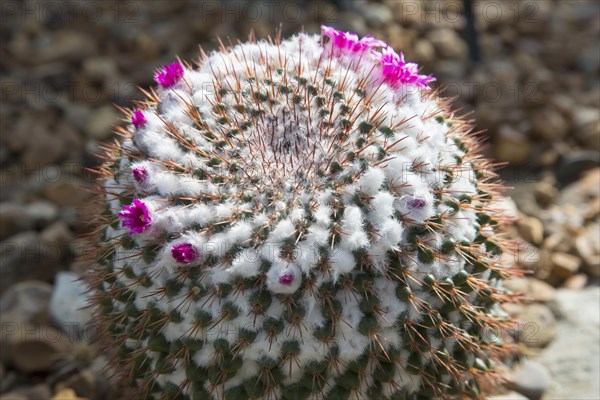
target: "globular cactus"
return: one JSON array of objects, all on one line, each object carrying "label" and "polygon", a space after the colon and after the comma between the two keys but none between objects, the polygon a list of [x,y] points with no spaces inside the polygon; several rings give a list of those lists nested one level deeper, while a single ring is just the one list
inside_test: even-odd
[{"label": "globular cactus", "polygon": [[108,148],[100,174],[98,216],[100,255],[90,274],[97,323],[116,373],[138,398],[175,399],[387,399],[478,398],[481,380],[492,380],[498,373],[493,361],[505,349],[494,333],[504,322],[498,305],[507,299],[499,282],[512,271],[500,264],[502,214],[493,207],[500,187],[489,163],[478,154],[479,141],[468,122],[455,115],[429,86],[433,79],[381,41],[322,27],[322,35],[308,35],[231,45],[202,57],[195,68],[178,61],[156,72],[157,89],[146,92],[147,100],[126,113],[132,124],[118,129],[121,139]]}]

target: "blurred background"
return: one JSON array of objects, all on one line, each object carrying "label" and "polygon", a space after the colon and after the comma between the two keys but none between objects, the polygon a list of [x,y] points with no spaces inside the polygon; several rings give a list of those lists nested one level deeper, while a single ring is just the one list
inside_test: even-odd
[{"label": "blurred background", "polygon": [[92,175],[85,170],[101,163],[95,155],[104,142],[113,140],[112,126],[122,119],[114,104],[127,108],[133,100],[142,98],[138,88],[152,86],[154,70],[178,56],[183,60],[197,60],[199,45],[207,51],[217,47],[216,37],[245,40],[252,29],[258,38],[265,38],[281,26],[283,37],[301,30],[317,34],[321,24],[383,39],[422,68],[422,72],[436,76],[443,95],[455,98],[455,107],[476,121],[477,130],[485,130],[488,157],[507,164],[499,171],[509,188],[505,205],[507,212],[519,219],[509,234],[520,243],[518,254],[506,260],[530,271],[530,276],[506,282],[511,289],[527,293],[532,302],[506,307],[519,322],[504,335],[517,343],[527,358],[511,373],[507,389],[495,399],[600,399],[600,319],[598,281],[600,277],[600,43],[600,3],[596,1],[514,1],[319,0],[211,1],[7,0],[1,2],[0,215],[0,317],[2,325],[0,364],[0,399],[112,399],[103,369],[103,362],[84,327],[90,312],[78,309],[85,304],[85,294],[76,279],[83,270],[76,257],[87,250],[78,235],[83,234],[78,209],[88,201]]}]

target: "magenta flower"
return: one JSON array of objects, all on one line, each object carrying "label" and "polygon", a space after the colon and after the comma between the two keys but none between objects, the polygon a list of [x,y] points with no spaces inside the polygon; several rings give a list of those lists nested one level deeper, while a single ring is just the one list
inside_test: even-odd
[{"label": "magenta flower", "polygon": [[198,258],[198,253],[192,244],[188,243],[183,243],[172,246],[171,251],[172,256],[177,262],[186,264],[190,263],[194,261]]},{"label": "magenta flower", "polygon": [[143,202],[135,198],[130,206],[124,205],[122,212],[121,210],[118,215],[122,222],[123,227],[129,227],[129,235],[136,233],[142,233],[150,227],[151,219],[148,208]]},{"label": "magenta flower", "polygon": [[417,196],[410,196],[408,200],[407,199],[407,204],[410,209],[417,209],[419,210],[425,207],[427,203],[425,199],[421,197]]},{"label": "magenta flower", "polygon": [[381,54],[379,59],[381,66],[381,73],[384,80],[386,82],[391,86],[397,88],[404,84],[412,84],[422,88],[428,91],[432,89],[427,85],[437,79],[433,77],[425,75],[418,75],[418,65],[414,63],[407,63],[405,62],[403,53],[397,54],[391,47],[387,47]]},{"label": "magenta flower", "polygon": [[148,173],[147,169],[144,167],[134,167],[132,170],[133,175],[135,180],[139,183],[143,183],[147,179]]},{"label": "magenta flower", "polygon": [[358,55],[364,54],[373,48],[387,46],[385,42],[375,39],[369,35],[361,39],[360,40],[356,34],[349,32],[342,32],[330,27],[322,25],[321,28],[322,35],[329,37],[329,49],[333,55],[338,56],[343,54]]},{"label": "magenta flower", "polygon": [[183,66],[177,61],[168,65],[164,65],[162,69],[157,72],[154,76],[154,80],[160,85],[164,88],[169,88],[173,86],[183,77],[184,71]]},{"label": "magenta flower", "polygon": [[134,125],[136,129],[139,129],[147,125],[147,121],[143,113],[139,110],[135,110],[133,113],[131,120],[132,124]]},{"label": "magenta flower", "polygon": [[279,276],[279,283],[285,285],[290,285],[293,283],[294,279],[294,275],[290,272],[286,272]]}]

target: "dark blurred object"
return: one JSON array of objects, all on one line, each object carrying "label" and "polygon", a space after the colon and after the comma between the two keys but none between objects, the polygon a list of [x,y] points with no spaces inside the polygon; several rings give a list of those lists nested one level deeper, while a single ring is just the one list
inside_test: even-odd
[{"label": "dark blurred object", "polygon": [[600,167],[600,152],[591,150],[586,150],[582,151],[577,151],[566,155],[556,168],[556,177],[561,186],[564,186],[577,180],[582,176],[584,172],[594,168]]},{"label": "dark blurred object", "polygon": [[477,32],[475,24],[475,17],[472,0],[463,0],[464,10],[466,22],[466,37],[472,63],[477,65],[480,61],[480,54],[478,42]]}]

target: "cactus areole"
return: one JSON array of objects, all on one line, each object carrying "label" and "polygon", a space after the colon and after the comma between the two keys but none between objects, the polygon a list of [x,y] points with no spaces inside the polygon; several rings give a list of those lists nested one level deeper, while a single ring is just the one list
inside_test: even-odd
[{"label": "cactus areole", "polygon": [[501,227],[506,220],[496,208],[499,186],[490,164],[477,153],[479,142],[468,122],[454,114],[445,100],[429,87],[434,78],[420,74],[417,67],[380,40],[322,27],[322,35],[299,34],[286,40],[252,41],[204,54],[195,68],[178,60],[155,73],[156,87],[128,113],[129,127],[117,129],[121,138],[107,149],[105,164],[100,169],[97,221],[101,251],[90,274],[96,318],[113,369],[130,398],[177,399],[382,399],[479,398],[482,380],[493,380],[498,374],[494,361],[505,348],[495,334],[504,321],[498,305],[506,298],[499,282],[511,272],[499,262],[502,250]]}]

